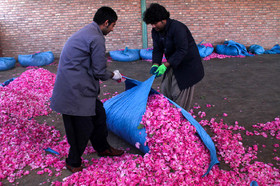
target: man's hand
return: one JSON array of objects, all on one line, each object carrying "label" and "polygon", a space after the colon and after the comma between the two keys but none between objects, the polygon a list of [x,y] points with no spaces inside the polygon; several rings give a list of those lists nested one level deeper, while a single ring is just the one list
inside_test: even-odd
[{"label": "man's hand", "polygon": [[158,68],[158,65],[152,65],[151,69],[150,70],[150,74],[155,75],[157,73],[155,73]]},{"label": "man's hand", "polygon": [[113,71],[113,73],[114,74],[112,78],[114,80],[121,80],[122,76],[119,71],[120,70],[117,70]]},{"label": "man's hand", "polygon": [[159,66],[155,73],[156,77],[159,77],[164,74],[167,68],[164,64],[163,64]]}]

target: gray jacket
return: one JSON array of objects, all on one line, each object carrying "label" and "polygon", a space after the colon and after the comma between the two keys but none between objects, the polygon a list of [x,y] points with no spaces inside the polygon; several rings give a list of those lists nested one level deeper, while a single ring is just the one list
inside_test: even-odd
[{"label": "gray jacket", "polygon": [[71,36],[65,44],[60,57],[56,79],[51,100],[51,108],[59,113],[77,116],[94,116],[95,112],[96,100],[100,91],[99,80],[105,81],[112,77],[112,72],[107,70],[107,60],[105,56],[106,49],[105,44],[105,38],[99,26],[94,22],[92,22]]}]

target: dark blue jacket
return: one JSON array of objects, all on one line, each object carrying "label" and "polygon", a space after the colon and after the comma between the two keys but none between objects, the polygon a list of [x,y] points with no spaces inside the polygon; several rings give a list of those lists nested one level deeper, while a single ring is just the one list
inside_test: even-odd
[{"label": "dark blue jacket", "polygon": [[199,82],[204,76],[204,70],[196,43],[195,42],[190,31],[189,30],[186,25],[176,20],[171,19],[167,19],[167,23],[163,32],[158,32],[154,29],[152,29],[153,47],[153,63],[161,64],[163,55],[164,54],[173,71],[179,87],[182,90],[187,88]]}]

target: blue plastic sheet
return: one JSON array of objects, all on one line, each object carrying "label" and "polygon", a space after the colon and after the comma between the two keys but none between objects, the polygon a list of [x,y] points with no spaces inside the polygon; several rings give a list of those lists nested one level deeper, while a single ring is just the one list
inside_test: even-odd
[{"label": "blue plastic sheet", "polygon": [[245,46],[234,41],[230,40],[231,41],[226,41],[225,40],[224,45],[217,45],[216,48],[216,52],[219,54],[221,54],[235,56],[241,55],[246,56],[254,56],[251,54],[249,54]]},{"label": "blue plastic sheet", "polygon": [[60,154],[56,151],[48,147],[49,148],[43,149],[47,152],[48,152],[58,155]]},{"label": "blue plastic sheet", "polygon": [[13,78],[12,78],[8,80],[7,80],[4,82],[0,84],[0,86],[4,87],[5,86],[9,85],[9,83],[10,83],[15,79],[17,78],[15,77]]},{"label": "blue plastic sheet", "polygon": [[258,45],[251,45],[248,49],[248,51],[254,54],[259,54],[257,55],[262,54],[266,51],[265,50],[262,46]]},{"label": "blue plastic sheet", "polygon": [[18,60],[21,65],[21,66],[25,67],[30,66],[43,66],[51,64],[54,60],[54,56],[52,52],[50,51],[46,51],[48,52],[41,52],[33,54],[27,55],[18,55]]},{"label": "blue plastic sheet", "polygon": [[140,49],[128,49],[127,47],[123,50],[110,51],[109,53],[112,59],[116,61],[124,62],[128,62],[138,60],[140,59]]},{"label": "blue plastic sheet", "polygon": [[[146,107],[149,94],[159,93],[151,88],[155,77],[154,75],[147,80],[143,82],[128,78],[125,82],[126,84],[126,91],[122,93],[115,96],[104,103],[104,107],[106,111],[107,117],[107,121],[108,129],[129,143],[134,146],[138,141],[140,144],[140,150],[145,153],[149,152],[148,146],[145,146],[146,136],[147,136],[145,128],[138,129],[138,127],[146,110]],[[177,107],[180,108],[183,115],[191,124],[195,126],[197,132],[201,139],[209,150],[211,158],[211,161],[207,171],[203,176],[207,175],[211,169],[215,164],[219,164],[216,153],[215,145],[210,137],[199,123],[186,111],[178,105],[172,101],[166,98]]]},{"label": "blue plastic sheet", "polygon": [[268,50],[267,50],[263,53],[268,54],[280,54],[280,48],[279,44],[276,44],[272,49]]},{"label": "blue plastic sheet", "polygon": [[252,181],[250,184],[250,186],[259,186],[257,182],[256,181]]},{"label": "blue plastic sheet", "polygon": [[0,57],[0,71],[3,71],[11,69],[15,67],[16,59],[12,57]]}]

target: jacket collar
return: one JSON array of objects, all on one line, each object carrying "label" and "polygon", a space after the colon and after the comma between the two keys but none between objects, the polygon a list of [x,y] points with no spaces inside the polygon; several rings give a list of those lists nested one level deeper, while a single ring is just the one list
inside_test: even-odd
[{"label": "jacket collar", "polygon": [[98,24],[94,21],[91,23],[96,29],[97,27],[98,32],[103,36],[104,36],[101,29],[100,28]]},{"label": "jacket collar", "polygon": [[169,18],[166,20],[166,24],[164,30],[161,32],[160,33],[161,36],[165,36],[168,31],[169,28],[172,21],[173,20]]},{"label": "jacket collar", "polygon": [[173,20],[169,18],[166,20],[165,31],[166,32],[167,32],[169,28],[172,21]]}]

